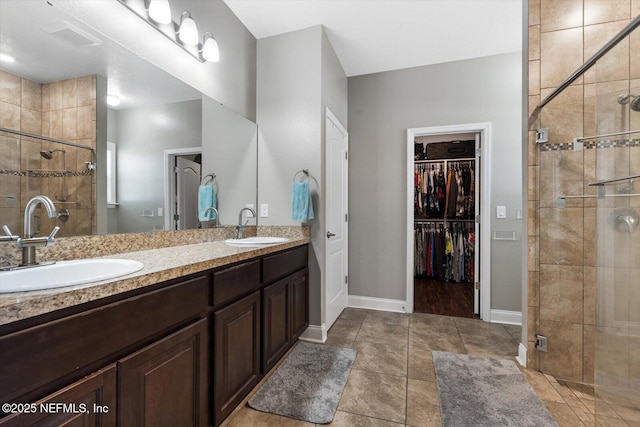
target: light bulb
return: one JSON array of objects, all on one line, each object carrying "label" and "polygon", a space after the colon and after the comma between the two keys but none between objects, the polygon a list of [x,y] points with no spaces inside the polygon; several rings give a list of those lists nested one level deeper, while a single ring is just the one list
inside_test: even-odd
[{"label": "light bulb", "polygon": [[177,33],[179,38],[182,43],[189,45],[197,45],[199,41],[197,27],[195,22],[188,11],[184,11],[181,17],[181,21],[179,29]]},{"label": "light bulb", "polygon": [[212,62],[219,62],[220,58],[219,48],[217,42],[213,36],[210,32],[205,32],[203,39],[203,45],[201,50],[202,56],[205,60]]},{"label": "light bulb", "polygon": [[167,24],[171,23],[172,21],[170,6],[168,0],[150,0],[148,9],[149,17],[158,23]]},{"label": "light bulb", "polygon": [[120,100],[118,96],[112,95],[107,95],[106,103],[111,106],[116,106],[120,104]]}]

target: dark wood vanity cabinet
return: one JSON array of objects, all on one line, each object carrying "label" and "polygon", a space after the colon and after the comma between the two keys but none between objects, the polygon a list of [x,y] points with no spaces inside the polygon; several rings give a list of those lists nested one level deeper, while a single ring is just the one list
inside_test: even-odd
[{"label": "dark wood vanity cabinet", "polygon": [[207,319],[203,319],[146,347],[137,352],[118,361],[118,409],[120,426],[208,426],[208,336]]},{"label": "dark wood vanity cabinet", "polygon": [[0,413],[0,426],[62,425],[69,426],[219,426],[295,342],[308,325],[308,290],[307,245],[161,283],[47,315],[40,320],[30,320],[21,328],[17,323],[0,327],[0,402],[32,405],[69,404],[63,409],[54,406],[48,414],[38,406],[34,413]]},{"label": "dark wood vanity cabinet", "polygon": [[0,424],[4,427],[33,426],[31,425],[45,426],[110,427],[115,427],[117,417],[116,394],[116,365],[110,365],[104,369],[80,380],[34,403],[12,410],[13,414],[0,420]]},{"label": "dark wood vanity cabinet", "polygon": [[214,403],[214,425],[219,425],[233,410],[261,379],[260,362],[260,292],[257,291],[245,297],[214,313],[214,342],[213,359],[214,373],[213,379]]},{"label": "dark wood vanity cabinet", "polygon": [[262,292],[263,320],[263,334],[262,353],[263,373],[268,372],[296,341],[308,325],[308,269],[304,269],[265,287]]}]

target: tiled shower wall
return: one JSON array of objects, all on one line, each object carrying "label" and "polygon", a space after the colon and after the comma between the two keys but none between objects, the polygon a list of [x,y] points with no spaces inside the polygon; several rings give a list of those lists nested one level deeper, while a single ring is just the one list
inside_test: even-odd
[{"label": "tiled shower wall", "polygon": [[[0,71],[0,127],[23,131],[29,133],[75,143],[96,149],[96,76],[87,76],[44,84],[40,84],[7,72]],[[95,187],[95,175],[55,177],[19,176],[0,173],[0,194],[21,196],[14,199],[0,198],[0,225],[7,224],[15,234],[22,234],[22,214],[27,201],[35,195],[43,194],[55,201],[57,210],[68,209],[70,214],[67,222],[51,221],[41,214],[38,223],[43,233],[48,233],[56,224],[62,228],[57,236],[70,236],[94,234],[96,230],[95,213],[96,194]],[[87,172],[86,162],[91,161],[91,151],[11,134],[2,134],[0,140],[3,153],[0,160],[0,169],[24,172],[28,170],[68,170],[72,172]],[[42,150],[50,150],[65,149],[64,164],[62,152],[56,152],[51,160],[43,159],[38,152]],[[66,199],[68,204],[55,199]]]},{"label": "tiled shower wall", "polygon": [[[640,0],[529,0],[529,108],[528,173],[529,236],[528,349],[529,365],[562,379],[590,383],[594,383],[596,330],[598,326],[596,311],[596,267],[600,266],[596,250],[596,231],[607,232],[597,218],[597,199],[566,199],[566,207],[558,207],[558,196],[595,195],[595,190],[588,183],[616,172],[602,169],[619,158],[629,169],[630,159],[640,157],[640,147],[598,147],[587,143],[583,151],[573,151],[573,138],[640,128],[640,113],[630,113],[616,102],[616,96],[640,85],[640,32],[636,30],[627,40],[622,42],[542,110],[539,115],[532,115],[537,104],[635,17],[640,14]],[[549,143],[540,146],[535,143],[535,128],[550,128]],[[547,336],[549,349],[547,353],[534,350],[535,333]]]}]

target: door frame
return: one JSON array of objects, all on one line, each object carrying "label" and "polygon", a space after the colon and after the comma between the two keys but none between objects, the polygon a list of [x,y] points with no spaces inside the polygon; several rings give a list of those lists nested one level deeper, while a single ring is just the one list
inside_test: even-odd
[{"label": "door frame", "polygon": [[481,284],[480,295],[480,319],[491,322],[491,173],[491,122],[412,128],[407,129],[407,176],[406,180],[407,190],[406,265],[406,313],[412,313],[414,309],[414,247],[413,243],[414,229],[413,225],[414,209],[414,138],[420,136],[425,136],[467,133],[481,133],[480,152],[475,154],[481,157],[480,180],[480,274],[479,280]]},{"label": "door frame", "polygon": [[175,180],[171,179],[174,173],[175,158],[179,156],[188,155],[202,154],[202,147],[190,147],[186,148],[166,149],[164,151],[164,209],[164,230],[173,230],[172,225],[172,219],[175,212],[173,212],[173,206],[175,206]]},{"label": "door frame", "polygon": [[[328,171],[330,170],[329,159],[327,155],[327,135],[326,126],[330,120],[345,136],[346,151],[347,153],[344,189],[346,201],[346,210],[348,215],[348,201],[349,163],[348,159],[349,145],[349,134],[344,126],[331,111],[328,107],[325,107],[324,131],[323,144],[323,155],[325,159],[323,183],[328,183]],[[323,278],[321,290],[322,312],[322,328],[323,342],[325,339],[326,333],[330,326],[326,323],[328,318],[327,289],[328,269],[327,240],[326,235],[329,230],[327,230],[328,204],[324,202],[324,216],[322,236],[324,242],[323,246],[324,258]],[[348,278],[348,253],[349,249],[348,240],[349,222],[347,217],[344,227],[344,239],[345,245],[344,252],[345,272]],[[325,202],[329,197],[330,188],[325,184]],[[347,281],[346,286],[346,306],[348,306],[348,295],[349,285]]]}]

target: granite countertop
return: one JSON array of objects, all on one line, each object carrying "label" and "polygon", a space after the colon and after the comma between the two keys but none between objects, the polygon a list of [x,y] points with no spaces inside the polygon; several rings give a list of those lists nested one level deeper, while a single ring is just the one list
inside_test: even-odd
[{"label": "granite countertop", "polygon": [[309,237],[293,237],[288,242],[260,247],[234,247],[227,245],[222,241],[217,241],[133,252],[105,256],[99,258],[116,258],[141,261],[144,265],[143,270],[113,279],[73,286],[39,291],[0,294],[0,326],[24,319],[136,289],[210,269],[257,257],[310,243]]}]

